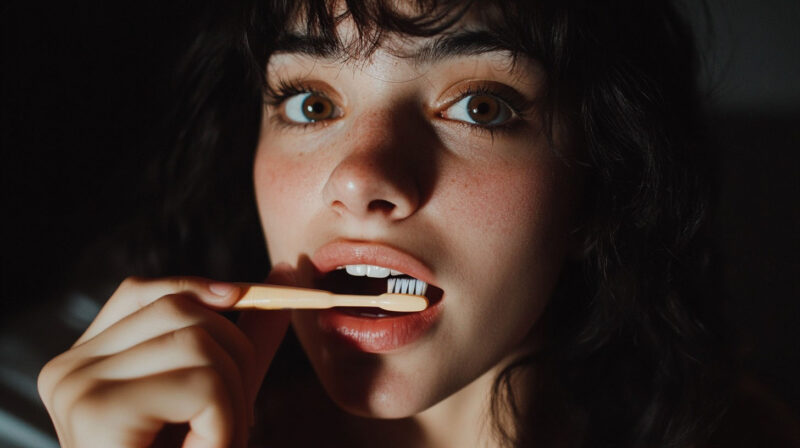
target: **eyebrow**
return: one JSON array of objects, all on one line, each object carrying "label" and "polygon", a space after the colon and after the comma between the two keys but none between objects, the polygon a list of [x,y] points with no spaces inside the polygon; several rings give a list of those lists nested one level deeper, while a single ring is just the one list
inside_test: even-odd
[{"label": "eyebrow", "polygon": [[[502,51],[515,52],[513,48],[497,35],[485,30],[458,30],[438,37],[413,50],[409,56],[404,55],[400,57],[409,57],[417,64],[427,64],[444,59]],[[295,54],[330,60],[345,59],[352,57],[339,41],[332,42],[328,39],[296,34],[285,34],[276,41],[272,48],[274,53],[286,53]]]}]

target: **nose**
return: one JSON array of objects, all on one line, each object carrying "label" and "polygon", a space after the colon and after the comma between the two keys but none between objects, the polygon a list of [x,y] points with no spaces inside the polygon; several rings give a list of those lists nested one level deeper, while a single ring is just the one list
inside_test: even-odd
[{"label": "nose", "polygon": [[380,218],[397,221],[407,218],[415,213],[420,203],[420,190],[417,164],[411,158],[411,151],[403,151],[392,132],[373,132],[372,136],[367,135],[353,142],[353,149],[347,152],[332,171],[323,189],[323,199],[331,209],[339,215],[362,219]]}]

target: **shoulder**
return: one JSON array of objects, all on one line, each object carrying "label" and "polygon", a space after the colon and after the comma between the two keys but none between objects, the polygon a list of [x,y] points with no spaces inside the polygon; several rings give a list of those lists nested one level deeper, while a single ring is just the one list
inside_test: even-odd
[{"label": "shoulder", "polygon": [[790,408],[766,388],[751,378],[745,378],[738,383],[731,401],[730,406],[723,417],[708,446],[710,448],[727,448],[765,446],[777,448],[795,448],[800,447],[800,417]]}]

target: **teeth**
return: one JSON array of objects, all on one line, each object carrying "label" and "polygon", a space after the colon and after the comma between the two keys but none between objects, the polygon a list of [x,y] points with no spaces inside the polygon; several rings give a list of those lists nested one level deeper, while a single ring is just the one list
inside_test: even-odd
[{"label": "teeth", "polygon": [[368,277],[379,278],[384,278],[390,276],[390,269],[371,265],[367,265],[366,270],[366,274]]},{"label": "teeth", "polygon": [[400,271],[395,270],[379,266],[360,264],[355,265],[346,265],[337,267],[337,269],[345,269],[348,274],[354,276],[365,276],[376,278],[385,278],[391,275],[394,276],[406,275]]},{"label": "teeth", "polygon": [[352,276],[365,276],[375,278],[387,278],[387,293],[399,293],[421,295],[425,294],[428,286],[426,282],[413,278],[397,278],[396,276],[406,275],[403,272],[383,267],[372,265],[359,264],[357,265],[348,265],[337,267],[337,269],[345,269],[347,273]]},{"label": "teeth", "polygon": [[346,265],[346,271],[349,275],[356,276],[363,276],[366,274],[367,270],[367,265]]}]

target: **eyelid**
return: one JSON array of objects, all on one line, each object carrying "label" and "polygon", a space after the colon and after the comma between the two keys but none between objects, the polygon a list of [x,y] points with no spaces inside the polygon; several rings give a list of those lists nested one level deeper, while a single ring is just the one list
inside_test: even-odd
[{"label": "eyelid", "polygon": [[[265,94],[265,102],[275,113],[271,113],[273,122],[285,127],[299,127],[306,128],[310,126],[326,125],[342,117],[345,109],[341,99],[341,95],[327,83],[316,80],[294,79],[287,79],[277,78],[276,87],[268,84]],[[285,110],[286,102],[295,96],[309,93],[323,97],[331,101],[335,110],[335,116],[324,120],[305,122],[287,119]]]},{"label": "eyelid", "polygon": [[297,79],[289,79],[277,78],[275,87],[268,83],[265,94],[265,100],[268,105],[276,106],[294,94],[307,93],[312,93],[323,96],[329,99],[340,108],[344,109],[346,105],[343,98],[336,89],[326,82],[319,80]]},{"label": "eyelid", "polygon": [[499,82],[478,80],[480,81],[469,81],[457,84],[447,89],[441,97],[444,99],[438,101],[440,109],[448,107],[468,95],[483,94],[487,94],[495,97],[501,100],[511,107],[515,112],[521,115],[533,106],[533,101],[528,99],[514,88]]},{"label": "eyelid", "polygon": [[510,110],[512,116],[504,122],[496,125],[487,125],[469,122],[461,120],[452,120],[464,123],[472,126],[485,127],[491,127],[513,122],[520,118],[524,118],[533,106],[533,101],[529,100],[510,86],[498,82],[481,80],[479,81],[470,81],[457,84],[446,90],[442,97],[444,101],[438,101],[439,104],[435,107],[436,115],[441,118],[450,120],[445,114],[449,109],[470,96],[481,95],[487,95],[496,99]]},{"label": "eyelid", "polygon": [[[510,122],[519,116],[505,101],[495,95],[488,93],[469,93],[454,102],[441,112],[441,117],[455,121],[459,121],[478,126],[491,127],[501,125]],[[475,122],[468,117],[464,119],[457,117],[459,110],[451,115],[448,112],[470,99],[477,96],[488,96],[493,98],[499,103],[501,108],[505,108],[505,115],[509,115],[498,123],[481,123]],[[461,105],[465,110],[460,111],[461,112],[470,113],[466,111],[468,104]]]}]

